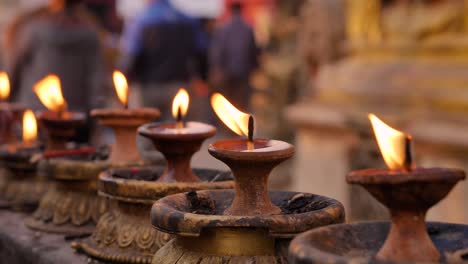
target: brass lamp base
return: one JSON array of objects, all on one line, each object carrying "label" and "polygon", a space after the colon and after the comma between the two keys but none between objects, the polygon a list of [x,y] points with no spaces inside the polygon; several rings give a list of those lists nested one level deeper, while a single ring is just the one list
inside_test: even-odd
[{"label": "brass lamp base", "polygon": [[99,188],[101,196],[108,197],[111,201],[111,209],[101,217],[92,236],[81,241],[71,244],[74,248],[98,259],[115,263],[151,263],[154,253],[171,239],[171,235],[156,230],[151,226],[150,215],[152,204],[157,200],[171,194],[200,189],[221,189],[232,188],[234,184],[229,173],[212,170],[194,170],[194,172],[203,181],[195,182],[177,182],[165,183],[156,181],[163,173],[165,167],[150,167],[143,169],[130,168],[106,171],[99,176]]},{"label": "brass lamp base", "polygon": [[4,189],[3,196],[0,200],[0,208],[7,208],[11,209],[15,211],[27,212],[31,212],[35,210],[38,206],[41,199],[44,195],[51,185],[50,181],[42,179],[35,175],[31,175],[31,176],[24,179],[18,178],[12,178],[8,180]]},{"label": "brass lamp base", "polygon": [[96,186],[97,178],[100,172],[112,166],[117,167],[129,164],[115,164],[105,161],[90,161],[59,159],[42,160],[37,171],[42,175],[47,175],[54,179],[54,186],[50,188],[41,200],[38,209],[34,212],[33,216],[26,220],[26,226],[32,229],[44,232],[62,234],[70,236],[75,236],[90,235],[93,231],[98,220],[104,213],[108,211],[109,205],[107,199],[98,196]]},{"label": "brass lamp base", "polygon": [[243,216],[223,215],[224,209],[230,205],[235,196],[233,190],[208,190],[188,193],[177,194],[166,197],[156,202],[152,207],[151,219],[154,227],[158,230],[177,235],[174,239],[157,251],[153,259],[153,264],[211,263],[287,263],[287,248],[292,237],[299,233],[316,227],[344,222],[344,207],[337,201],[329,198],[311,194],[277,191],[269,192],[269,196],[274,205],[281,209],[281,214],[271,215]]},{"label": "brass lamp base", "polygon": [[19,144],[5,145],[0,150],[0,157],[2,164],[4,167],[0,172],[0,208],[13,209],[11,210],[26,212],[30,212],[35,210],[39,204],[40,200],[51,184],[49,180],[39,177],[36,172],[37,167],[36,164],[30,162],[30,158],[35,154],[40,152],[40,150],[37,146],[25,147]]},{"label": "brass lamp base", "polygon": [[252,229],[220,228],[207,230],[198,237],[183,237],[179,236],[168,243],[158,251],[152,263],[157,264],[194,263],[201,260],[207,263],[269,263],[273,264],[287,263],[287,256],[279,256],[275,253],[279,248],[286,249],[288,244],[286,239],[281,241],[270,236],[266,230],[251,228]]}]

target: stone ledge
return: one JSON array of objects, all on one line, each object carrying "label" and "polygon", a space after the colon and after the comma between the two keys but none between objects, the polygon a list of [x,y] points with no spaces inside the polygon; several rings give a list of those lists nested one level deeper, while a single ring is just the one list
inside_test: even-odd
[{"label": "stone ledge", "polygon": [[0,210],[0,263],[17,264],[56,264],[71,263],[75,264],[86,263],[101,263],[89,259],[87,256],[76,254],[70,246],[70,240],[66,240],[63,235],[55,235],[42,233],[29,230],[24,224],[27,215],[4,210]]}]

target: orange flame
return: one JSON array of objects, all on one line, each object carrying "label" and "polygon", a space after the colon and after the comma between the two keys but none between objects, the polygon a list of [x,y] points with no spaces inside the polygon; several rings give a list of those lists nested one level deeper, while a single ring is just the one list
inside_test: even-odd
[{"label": "orange flame", "polygon": [[249,130],[248,126],[249,120],[250,115],[240,111],[234,106],[222,95],[218,93],[214,93],[211,98],[211,103],[212,107],[217,115],[227,127],[237,134],[240,135],[248,136]]},{"label": "orange flame", "polygon": [[24,112],[23,117],[23,131],[22,135],[23,139],[24,142],[28,143],[36,141],[37,137],[37,123],[35,115],[32,110],[28,110]]},{"label": "orange flame", "polygon": [[182,117],[186,115],[188,110],[190,100],[188,92],[183,88],[180,88],[178,92],[174,98],[172,106],[172,113],[174,118],[177,118],[179,109],[180,108],[181,113]]},{"label": "orange flame", "polygon": [[10,94],[10,85],[8,76],[6,72],[0,72],[0,100],[4,100],[8,98]]},{"label": "orange flame", "polygon": [[60,79],[55,75],[48,75],[43,79],[36,83],[34,87],[34,91],[44,106],[50,110],[56,112],[60,112],[65,110],[67,106],[66,102],[63,97],[61,87]]},{"label": "orange flame", "polygon": [[128,90],[129,90],[127,80],[123,73],[119,71],[114,71],[113,74],[113,80],[117,95],[122,104],[126,107],[128,104],[128,99],[129,95]]},{"label": "orange flame", "polygon": [[386,124],[373,114],[369,114],[369,118],[371,122],[374,132],[380,151],[387,166],[391,169],[398,169],[405,168],[407,160],[407,154],[406,150],[407,146],[407,139],[408,135],[400,131],[394,129]]}]

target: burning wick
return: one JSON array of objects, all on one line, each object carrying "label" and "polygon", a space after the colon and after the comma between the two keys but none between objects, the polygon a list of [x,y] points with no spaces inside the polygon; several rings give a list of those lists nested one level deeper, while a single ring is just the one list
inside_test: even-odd
[{"label": "burning wick", "polygon": [[[129,107],[128,100],[124,103],[123,107],[124,105],[124,109],[126,109],[126,111]],[[127,99],[129,96],[129,90],[127,90],[127,94],[126,92],[127,95]]]},{"label": "burning wick", "polygon": [[370,114],[369,116],[379,148],[385,162],[387,166],[391,169],[402,169],[406,171],[412,171],[413,163],[411,147],[412,138],[410,134],[406,134],[393,128],[389,126],[377,117],[376,115]]},{"label": "burning wick", "polygon": [[405,138],[405,153],[404,166],[404,170],[409,171],[411,171],[413,163],[411,146],[412,140],[412,136],[407,134]]},{"label": "burning wick", "polygon": [[115,89],[118,97],[124,108],[124,109],[128,109],[128,106],[130,91],[127,80],[125,76],[122,72],[118,71],[114,71],[113,74],[113,80]]},{"label": "burning wick", "polygon": [[[64,105],[63,107],[59,107],[56,113],[57,113],[58,118],[61,119],[64,117],[64,112],[66,111],[66,107]],[[54,102],[54,104],[58,104],[58,100],[57,100],[54,98],[53,98],[50,100]]]},{"label": "burning wick", "polygon": [[254,150],[254,143],[253,139],[254,131],[254,119],[252,115],[249,116],[248,125],[248,135],[247,150],[251,151]]},{"label": "burning wick", "polygon": [[180,106],[179,105],[177,112],[176,123],[176,127],[177,129],[181,129],[185,127],[184,121],[183,119],[182,110]]},{"label": "burning wick", "polygon": [[34,91],[42,103],[47,108],[51,111],[55,112],[59,118],[63,118],[67,107],[66,101],[64,100],[61,88],[61,85],[59,77],[55,75],[48,75],[43,79],[38,82],[34,86]]},{"label": "burning wick", "polygon": [[185,127],[184,118],[188,110],[189,102],[190,100],[188,92],[185,89],[181,88],[176,95],[173,100],[172,109],[172,114],[175,119],[176,119],[176,123],[175,128],[177,129],[181,129]]},{"label": "burning wick", "polygon": [[10,94],[10,85],[8,76],[6,72],[0,72],[0,101],[7,101],[8,98]]},{"label": "burning wick", "polygon": [[247,150],[250,151],[254,150],[254,143],[253,139],[254,129],[254,119],[252,115],[240,111],[233,105],[222,95],[218,93],[214,93],[211,98],[211,103],[212,107],[216,114],[224,124],[234,132],[239,135],[243,136],[247,136]]},{"label": "burning wick", "polygon": [[26,110],[23,115],[23,131],[22,135],[24,144],[28,146],[34,145],[37,139],[37,122],[34,113],[30,110]]}]

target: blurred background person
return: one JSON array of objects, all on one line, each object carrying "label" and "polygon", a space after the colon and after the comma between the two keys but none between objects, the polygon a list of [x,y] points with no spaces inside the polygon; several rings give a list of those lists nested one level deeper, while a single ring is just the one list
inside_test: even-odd
[{"label": "blurred background person", "polygon": [[[119,66],[131,81],[135,82],[140,86],[143,106],[157,107],[161,110],[163,119],[171,118],[171,108],[172,100],[179,88],[186,87],[191,95],[200,83],[197,59],[201,43],[199,39],[199,28],[196,20],[179,11],[167,0],[151,0],[144,12],[124,31],[122,57]],[[196,115],[197,111],[193,110],[188,112]]]},{"label": "blurred background person", "polygon": [[242,17],[243,2],[236,1],[231,3],[230,7],[231,11],[231,17],[226,23],[216,30],[211,46],[210,57],[211,76],[212,84],[223,93],[236,106],[245,111],[249,110],[249,104],[252,93],[252,89],[249,84],[250,77],[253,72],[258,66],[258,62],[259,50],[256,44],[253,30]]},{"label": "blurred background person", "polygon": [[[74,111],[82,111],[87,113],[96,106],[103,106],[104,97],[102,91],[105,85],[106,76],[98,27],[89,14],[83,9],[81,0],[50,0],[48,6],[32,12],[32,16],[19,15],[20,19],[10,25],[9,50],[10,57],[7,62],[12,84],[12,95],[14,99],[23,103],[35,110],[44,108],[34,93],[32,88],[35,83],[49,74],[57,74],[61,80],[62,91],[70,109]],[[90,133],[90,124],[81,131],[79,141],[86,142]]]}]

